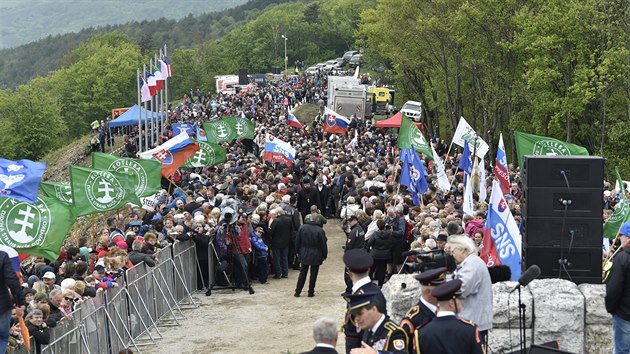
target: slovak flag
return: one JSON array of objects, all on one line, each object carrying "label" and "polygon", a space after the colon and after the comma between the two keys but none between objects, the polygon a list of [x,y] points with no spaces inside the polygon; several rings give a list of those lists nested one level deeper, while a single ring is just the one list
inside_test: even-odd
[{"label": "slovak flag", "polygon": [[481,259],[485,262],[488,267],[500,265],[505,265],[510,268],[512,280],[517,281],[521,274],[522,247],[522,239],[518,227],[499,186],[499,182],[495,178],[493,185],[484,233],[483,244],[480,254]]},{"label": "slovak flag", "polygon": [[21,278],[20,263],[20,259],[19,255],[17,251],[11,247],[1,244],[0,245],[0,251],[3,251],[7,253],[11,262],[12,266],[18,277],[18,279]]},{"label": "slovak flag", "polygon": [[173,175],[179,167],[185,163],[187,159],[194,155],[194,153],[200,149],[199,145],[194,142],[184,130],[181,133],[165,142],[165,143],[155,148],[138,154],[141,159],[149,159],[158,161],[162,163],[162,175],[167,178]]},{"label": "slovak flag", "polygon": [[267,133],[264,147],[263,160],[268,161],[283,163],[289,167],[291,167],[295,157],[296,151],[290,144]]},{"label": "slovak flag", "polygon": [[148,84],[149,91],[151,96],[155,96],[157,92],[157,82],[156,78],[152,73],[148,72],[146,72],[146,80]]},{"label": "slovak flag", "polygon": [[289,112],[287,117],[287,121],[288,125],[292,126],[299,129],[304,130],[304,126],[300,123],[295,115],[291,112]]},{"label": "slovak flag", "polygon": [[497,152],[494,169],[494,174],[496,178],[500,183],[501,191],[505,194],[509,193],[510,189],[510,182],[505,149],[503,140],[501,132],[500,136]]},{"label": "slovak flag", "polygon": [[164,56],[163,58],[163,62],[166,64],[167,68],[167,77],[171,77],[172,75],[172,67],[171,62],[167,56]]},{"label": "slovak flag", "polygon": [[329,108],[325,108],[324,115],[323,129],[325,133],[326,132],[336,134],[347,134],[348,125],[350,124],[350,120],[346,117],[337,113]]}]

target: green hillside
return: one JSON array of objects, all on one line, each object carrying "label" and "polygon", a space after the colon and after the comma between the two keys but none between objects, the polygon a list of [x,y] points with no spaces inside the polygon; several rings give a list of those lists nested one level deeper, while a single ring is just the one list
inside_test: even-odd
[{"label": "green hillside", "polygon": [[188,0],[138,0],[134,1],[114,0],[101,1],[91,0],[74,1],[70,0],[2,0],[0,4],[0,48],[10,48],[29,43],[50,35],[54,35],[80,31],[84,28],[120,24],[132,21],[156,20],[161,18],[172,19],[180,19],[189,14],[199,14],[223,10],[243,4],[248,0],[218,0],[210,1]]}]

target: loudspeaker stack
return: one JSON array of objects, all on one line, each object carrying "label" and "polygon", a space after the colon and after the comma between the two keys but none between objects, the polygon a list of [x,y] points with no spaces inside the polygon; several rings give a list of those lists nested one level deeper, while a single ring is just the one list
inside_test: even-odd
[{"label": "loudspeaker stack", "polygon": [[592,156],[567,157],[549,156],[525,156],[523,167],[524,189],[523,217],[525,230],[524,235],[524,261],[527,268],[536,263],[541,269],[541,278],[558,278],[569,279],[576,283],[601,283],[603,212],[603,202],[604,158]]},{"label": "loudspeaker stack", "polygon": [[239,71],[239,85],[248,85],[249,83],[248,74],[248,70],[243,68],[242,67]]}]

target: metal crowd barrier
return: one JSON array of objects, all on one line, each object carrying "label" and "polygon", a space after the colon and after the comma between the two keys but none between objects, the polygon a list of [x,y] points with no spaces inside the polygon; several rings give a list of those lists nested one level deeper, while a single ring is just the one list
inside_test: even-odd
[{"label": "metal crowd barrier", "polygon": [[[83,302],[72,314],[72,318],[61,320],[56,327],[50,330],[51,344],[42,347],[42,354],[71,353],[76,354],[106,353],[115,354],[125,348],[133,348],[134,352],[141,353],[143,345],[155,344],[162,336],[159,330],[159,326],[174,326],[179,325],[184,316],[181,310],[183,306],[198,307],[191,294],[197,289],[197,276],[198,264],[194,242],[188,241],[175,244],[162,249],[155,255],[158,262],[155,267],[149,267],[142,263],[127,270],[122,278],[117,279],[119,286],[102,292],[98,292],[96,297]],[[28,353],[23,347],[14,353],[22,354]],[[35,353],[35,346],[33,342],[31,353]]]}]

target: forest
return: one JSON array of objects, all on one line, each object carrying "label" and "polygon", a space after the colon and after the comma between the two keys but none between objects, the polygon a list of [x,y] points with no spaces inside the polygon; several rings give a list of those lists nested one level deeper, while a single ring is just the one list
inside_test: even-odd
[{"label": "forest", "polygon": [[[171,57],[174,75],[168,85],[172,101],[192,88],[212,89],[214,75],[236,73],[239,68],[248,68],[250,72],[268,72],[270,67],[283,64],[283,33],[288,37],[288,60],[302,59],[309,65],[338,56],[349,48],[362,48],[368,67],[382,67],[384,71],[374,72],[373,77],[387,78],[397,91],[397,103],[410,99],[422,102],[427,137],[437,133],[449,142],[460,116],[464,116],[490,145],[492,155],[500,132],[505,136],[509,161],[514,161],[512,131],[517,130],[552,137],[586,147],[591,154],[605,157],[608,178],[616,166],[626,178],[630,173],[630,63],[630,11],[628,3],[603,0],[484,0],[477,2],[454,0],[316,0],[277,3],[252,12],[240,21],[228,16],[190,28],[213,27],[224,19],[228,25],[223,34],[197,43],[175,45]],[[135,71],[161,45],[169,42],[160,35],[151,34],[151,41],[119,31],[93,36],[63,56],[63,65],[16,88],[0,91],[0,131],[11,133],[0,136],[0,156],[35,158],[86,133],[90,121],[102,118],[113,108],[131,105],[136,101]],[[161,27],[156,33],[171,33]]]}]

